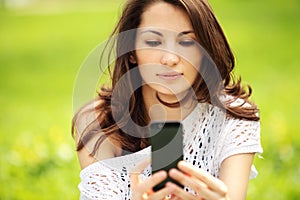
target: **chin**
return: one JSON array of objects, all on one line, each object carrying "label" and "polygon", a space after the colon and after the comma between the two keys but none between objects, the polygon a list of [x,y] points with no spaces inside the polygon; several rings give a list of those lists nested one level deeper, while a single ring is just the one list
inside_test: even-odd
[{"label": "chin", "polygon": [[168,95],[179,95],[186,92],[188,90],[188,86],[187,88],[183,87],[173,87],[169,88],[162,86],[156,86],[158,85],[151,87],[157,92],[161,94]]}]

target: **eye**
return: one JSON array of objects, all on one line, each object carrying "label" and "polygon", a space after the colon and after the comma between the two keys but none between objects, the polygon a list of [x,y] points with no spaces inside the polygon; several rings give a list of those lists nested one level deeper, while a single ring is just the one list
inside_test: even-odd
[{"label": "eye", "polygon": [[162,43],[160,41],[154,40],[149,40],[145,42],[146,44],[152,47],[155,47],[160,45]]},{"label": "eye", "polygon": [[185,47],[193,46],[195,43],[195,41],[193,40],[182,40],[184,41],[180,41],[179,44]]}]

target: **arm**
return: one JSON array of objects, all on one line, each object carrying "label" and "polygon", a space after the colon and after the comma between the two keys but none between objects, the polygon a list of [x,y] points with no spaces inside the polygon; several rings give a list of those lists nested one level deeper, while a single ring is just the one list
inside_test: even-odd
[{"label": "arm", "polygon": [[170,170],[169,175],[176,180],[183,184],[188,186],[197,193],[196,197],[190,193],[183,190],[176,185],[172,183],[167,183],[167,187],[173,188],[174,194],[181,199],[200,199],[215,200],[219,199],[228,200],[245,200],[246,196],[250,170],[254,156],[254,153],[248,153],[246,154],[237,154],[229,157],[224,160],[221,165],[220,172],[220,179],[214,177],[201,169],[183,161],[179,162],[178,167],[181,171],[174,169]]},{"label": "arm", "polygon": [[105,139],[101,145],[100,145],[97,156],[97,159],[89,154],[92,152],[90,151],[85,147],[83,148],[79,151],[77,153],[81,168],[82,169],[83,169],[89,165],[100,160],[102,160],[115,157],[117,153],[118,154],[121,154],[120,150],[117,150],[120,148],[116,148],[116,147],[113,143],[108,140],[110,139]]},{"label": "arm", "polygon": [[172,188],[166,187],[156,192],[155,193],[152,189],[153,187],[167,178],[167,173],[164,171],[160,171],[155,173],[150,177],[143,182],[140,180],[139,176],[146,167],[146,166],[150,164],[152,162],[148,159],[145,159],[140,163],[133,168],[130,173],[130,177],[132,196],[131,200],[142,200],[146,199],[150,200],[165,199],[166,196],[173,193],[173,192]]},{"label": "arm", "polygon": [[228,194],[231,200],[242,200],[246,199],[247,190],[250,170],[254,157],[254,153],[247,153],[245,154],[239,154],[231,156],[227,158],[222,162],[220,170],[220,180],[222,180],[228,188]]},{"label": "arm", "polygon": [[[113,169],[106,165],[104,165],[98,160],[103,160],[115,157],[116,147],[106,138],[100,146],[96,157],[90,155],[89,147],[88,149],[87,145],[77,152],[81,168],[83,169],[80,174],[81,181],[79,185],[80,195],[80,199],[83,200],[99,199],[104,200],[113,199],[120,200],[124,199],[124,195],[125,187],[122,181],[120,183],[121,177],[121,173],[116,173]],[[91,165],[91,167],[87,167]]]}]

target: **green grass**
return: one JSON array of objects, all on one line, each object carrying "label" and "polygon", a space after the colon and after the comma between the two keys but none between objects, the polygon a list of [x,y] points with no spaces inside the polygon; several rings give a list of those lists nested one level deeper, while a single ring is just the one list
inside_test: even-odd
[{"label": "green grass", "polygon": [[[78,199],[79,195],[77,187],[79,180],[79,169],[73,140],[70,133],[71,121],[73,113],[72,102],[73,85],[78,71],[82,62],[92,49],[106,38],[114,24],[117,13],[115,3],[109,4],[99,4],[88,9],[80,9],[79,7],[69,8],[62,6],[63,11],[53,13],[53,8],[44,12],[48,7],[29,8],[22,10],[3,10],[0,14],[0,72],[1,76],[0,83],[0,99],[1,107],[0,132],[1,136],[0,145],[1,165],[0,182],[0,199]],[[103,12],[106,7],[111,8]]]},{"label": "green grass", "polygon": [[[0,9],[0,137],[1,172],[0,177],[0,199],[78,199],[79,167],[74,149],[74,142],[70,134],[70,122],[73,114],[72,101],[73,89],[77,73],[81,64],[93,48],[106,39],[114,24],[120,9],[117,1],[102,1],[98,2],[92,1],[87,3],[73,2],[66,2],[59,4],[39,4],[20,9]],[[300,74],[298,54],[300,50],[300,1],[290,0],[284,2],[264,1],[246,1],[232,0],[225,2],[211,2],[228,37],[237,58],[237,66],[236,73],[242,75],[244,83],[250,83],[254,90],[253,99],[261,108],[261,131],[264,150],[263,159],[256,159],[255,163],[260,173],[256,179],[250,181],[248,199],[298,199],[300,195],[300,137],[299,98],[300,92],[298,86]]]},{"label": "green grass", "polygon": [[269,1],[235,1],[229,5],[219,3],[215,3],[215,11],[217,12],[221,22],[237,57],[237,73],[242,75],[244,81],[251,84],[254,90],[253,100],[258,104],[261,110],[261,132],[264,149],[263,159],[256,159],[255,162],[260,173],[258,177],[250,182],[248,195],[248,199],[299,199],[300,195],[300,164],[299,159],[300,155],[300,125],[298,96],[300,95],[300,91],[298,87],[300,79],[300,75],[298,54],[300,51],[300,42],[299,38],[300,30],[300,2],[291,0],[283,4],[279,2]]}]

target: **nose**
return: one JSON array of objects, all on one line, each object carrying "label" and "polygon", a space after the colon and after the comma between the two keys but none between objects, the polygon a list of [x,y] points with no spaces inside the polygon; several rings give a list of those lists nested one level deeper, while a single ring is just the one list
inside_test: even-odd
[{"label": "nose", "polygon": [[180,57],[176,54],[172,52],[167,51],[163,52],[163,54],[161,60],[161,64],[164,65],[171,67],[175,66],[179,63],[180,59]]}]

